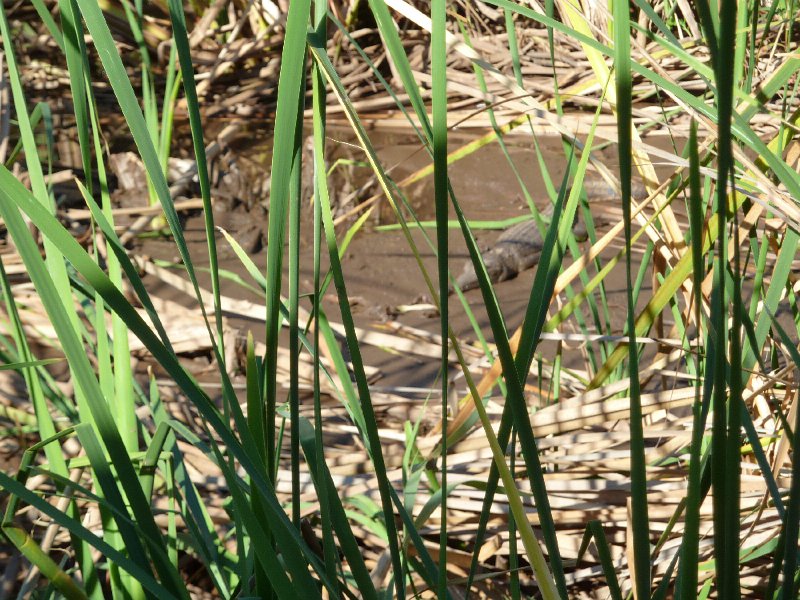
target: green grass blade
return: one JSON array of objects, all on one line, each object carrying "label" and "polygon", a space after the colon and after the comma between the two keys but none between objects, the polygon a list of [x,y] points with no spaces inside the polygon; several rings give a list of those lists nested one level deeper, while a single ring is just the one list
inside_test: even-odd
[{"label": "green grass blade", "polygon": [[[187,273],[200,306],[212,343],[212,347],[219,365],[224,363],[214,335],[206,317],[205,305],[201,297],[194,268],[179,219],[170,195],[165,176],[148,127],[120,56],[117,50],[102,12],[97,4],[92,0],[76,0],[83,16],[110,83],[140,154],[154,191],[160,203]],[[223,389],[226,400],[230,405],[235,404],[235,396],[223,368],[220,372],[223,379]]]},{"label": "green grass blade", "polygon": [[[431,9],[432,15],[432,32],[431,45],[432,63],[431,68],[433,92],[433,130],[434,196],[437,227],[437,262],[439,279],[440,315],[440,334],[442,340],[448,340],[449,321],[448,232],[447,228],[448,208],[447,119],[447,82],[446,13],[445,0],[433,0]],[[441,494],[441,514],[439,538],[439,576],[437,594],[439,598],[447,597],[447,494]],[[448,390],[449,348],[447,342],[441,345],[441,395],[442,431],[448,431]],[[447,490],[447,435],[442,436],[440,486]]]},{"label": "green grass blade", "polygon": [[[631,185],[633,152],[632,143],[632,117],[630,35],[630,15],[628,6],[618,2],[613,4],[614,46],[614,67],[618,137],[618,150],[626,255],[626,292],[627,308],[626,331],[628,336],[634,337],[636,331],[634,318],[635,308],[632,285],[631,220]],[[630,384],[631,480],[631,529],[633,533],[633,564],[631,566],[636,598],[648,598],[651,591],[651,575],[647,481],[639,373],[639,348],[632,342],[628,347],[628,372]]]},{"label": "green grass blade", "polygon": [[130,259],[127,252],[116,233],[113,226],[106,216],[104,212],[80,182],[78,182],[78,186],[97,226],[103,233],[109,246],[146,312],[165,347],[172,353],[171,344],[165,328],[148,292],[143,283],[137,268]]},{"label": "green grass blade", "polygon": [[67,516],[49,503],[3,472],[0,472],[0,488],[6,490],[13,496],[20,499],[45,514],[60,526],[98,550],[104,555],[139,580],[145,588],[157,597],[167,599],[178,599],[170,591],[153,578],[149,571],[139,568],[137,564],[86,528],[78,521]]},{"label": "green grass blade", "polygon": [[[211,401],[179,364],[174,354],[169,352],[125,298],[67,231],[42,207],[35,202],[25,188],[6,170],[0,168],[0,211],[25,261],[32,278],[41,286],[40,293],[44,301],[50,297],[49,282],[41,265],[41,259],[19,214],[10,208],[18,203],[43,232],[53,240],[94,290],[98,291],[111,309],[120,316],[191,400],[221,439],[230,453],[238,460],[267,501],[270,516],[269,525],[279,531],[284,544],[282,549],[297,586],[306,585],[308,590],[314,587],[306,566],[300,558],[307,549],[296,530],[292,527],[265,477],[265,470],[246,425],[238,427],[238,433],[244,440],[244,445],[238,441]],[[112,421],[104,399],[101,406],[92,407],[98,421],[103,438],[123,481],[136,482],[136,476],[126,455],[120,457],[114,438],[116,431],[109,431]],[[81,371],[76,370],[85,389],[94,390],[97,385],[84,352],[75,350],[81,346],[71,333],[62,335],[66,355],[75,361]],[[141,490],[126,489],[141,527],[155,526],[148,508],[140,506]],[[53,310],[48,299],[45,306],[61,336],[63,318],[58,310]],[[236,478],[233,470],[225,473],[233,482]],[[220,465],[225,470],[228,465]]]},{"label": "green grass blade", "polygon": [[[525,405],[520,376],[510,349],[508,333],[479,250],[462,211],[457,202],[452,202],[453,206],[461,226],[479,282],[485,306],[493,332],[508,391],[506,403],[510,405],[514,420],[518,429],[523,455],[532,487],[544,490],[541,465],[539,460],[537,447]],[[537,542],[526,541],[523,528],[523,539],[529,559],[534,565],[534,569],[541,588],[546,597],[554,598],[559,596],[549,568],[546,563]],[[543,501],[542,505],[537,504],[545,520],[547,513],[547,502],[545,493],[540,497]],[[483,408],[479,401],[474,404],[480,412]],[[475,398],[479,397],[477,393],[473,392]],[[518,520],[521,515],[514,515]]]},{"label": "green grass blade", "polygon": [[609,595],[612,600],[622,600],[623,596],[619,584],[611,555],[610,548],[601,523],[596,520],[592,520],[587,525],[578,553],[576,561],[579,565],[583,555],[586,551],[592,538],[594,538],[600,561],[606,580],[609,590]]},{"label": "green grass blade", "polygon": [[[160,540],[160,534],[156,526],[148,503],[139,486],[138,479],[106,400],[103,396],[81,341],[75,334],[61,297],[58,293],[38,249],[18,211],[17,204],[27,202],[29,210],[40,212],[42,218],[36,221],[45,232],[42,221],[53,216],[37,203],[13,176],[6,169],[0,169],[0,179],[6,180],[0,191],[0,212],[34,283],[60,340],[71,367],[76,384],[85,397],[92,415],[111,458],[125,487],[125,492],[144,535],[152,541]],[[168,564],[154,556],[154,562],[164,582],[173,593],[180,595],[181,588],[177,574]],[[72,243],[76,243],[61,226],[56,223],[54,231],[60,228]],[[86,262],[97,268],[87,256]],[[56,240],[51,237],[51,242],[57,245]]]},{"label": "green grass blade", "polygon": [[[300,528],[300,434],[299,430],[300,406],[299,378],[300,342],[299,336],[300,270],[300,251],[301,205],[303,201],[301,197],[301,182],[303,137],[302,106],[299,106],[297,115],[298,121],[295,132],[294,153],[290,183],[289,196],[289,338],[290,365],[289,371],[290,451],[290,461],[292,492],[292,520],[296,527]],[[300,91],[301,104],[305,94],[305,84]]]},{"label": "green grass blade", "polygon": [[[391,501],[397,495],[386,480],[384,463],[377,434],[375,417],[363,368],[363,363],[354,330],[354,326],[341,269],[326,182],[318,176],[318,187],[322,197],[323,220],[330,259],[348,343],[356,376],[357,388],[366,427],[366,437],[365,444],[372,456],[379,484],[383,509],[387,517],[392,514]],[[348,100],[341,83],[323,49],[315,42],[310,48],[315,61],[345,108],[352,127],[362,144],[385,192],[391,196],[386,177],[368,140]],[[423,575],[431,586],[436,589],[436,584],[431,585],[437,576],[435,565],[428,562],[428,552],[414,531],[409,531],[416,548],[423,560],[422,564],[428,567]],[[322,160],[323,150],[320,143],[323,128],[318,118],[315,127],[315,149],[316,173],[324,173]],[[403,232],[409,242],[418,264],[422,264],[421,257],[406,227]],[[399,500],[394,502],[400,512],[404,522],[412,523]],[[398,550],[397,558],[392,560],[396,578],[400,576],[396,569],[402,568]],[[430,289],[434,290],[426,271],[422,270]],[[394,551],[395,540],[389,535],[390,550]],[[390,522],[387,527],[395,527]]]},{"label": "green grass blade", "polygon": [[322,195],[322,216],[330,263],[346,333],[347,342],[356,379],[356,384],[363,414],[367,446],[367,450],[372,460],[377,477],[392,561],[395,592],[399,598],[404,596],[404,578],[390,492],[390,483],[386,477],[386,468],[377,429],[377,423],[360,351],[354,330],[354,326],[338,251],[330,204],[321,175],[324,171],[323,152],[321,141],[322,124],[315,118],[315,155],[317,179]]},{"label": "green grass blade", "polygon": [[204,220],[209,257],[209,262],[215,317],[220,354],[224,356],[219,280],[219,267],[218,262],[208,169],[203,131],[195,82],[194,71],[189,45],[183,8],[179,0],[168,0],[170,18],[173,26],[173,38],[181,69],[181,75],[188,111],[197,170],[203,204]]},{"label": "green grass blade", "polygon": [[[86,173],[90,173],[92,169],[90,133],[91,125],[88,109],[88,101],[87,92],[91,93],[91,88],[88,84],[87,69],[87,57],[83,26],[80,17],[75,0],[60,0],[59,5],[65,43],[64,48],[70,82],[70,89],[73,101],[73,108],[83,168]],[[87,177],[87,183],[91,190],[92,179]]]},{"label": "green grass blade", "polygon": [[[700,459],[703,430],[701,408],[701,370],[696,386],[696,394],[693,410],[692,443],[691,441],[684,536],[681,545],[681,560],[678,573],[677,596],[684,599],[691,598],[697,593],[700,517],[699,512],[701,503],[700,492],[701,463]],[[689,148],[691,160],[689,210],[694,281],[693,292],[693,310],[698,339],[701,335],[702,297],[701,286],[703,275],[702,235],[703,219],[701,203],[699,161],[696,131],[696,124],[690,130]],[[701,369],[704,362],[698,361]]]},{"label": "green grass blade", "polygon": [[[786,599],[797,597],[798,589],[797,575],[798,555],[798,539],[800,539],[800,461],[794,456],[791,469],[791,484],[789,492],[789,500],[781,534],[781,542],[784,548],[783,557],[783,580],[779,598]],[[789,337],[784,329],[777,321],[772,313],[768,313],[773,325],[796,367],[800,368],[800,353],[795,344]],[[792,425],[791,440],[795,454],[800,445],[800,411],[795,408],[795,421]]]},{"label": "green grass blade", "polygon": [[317,461],[318,443],[315,430],[306,418],[301,418],[299,422],[300,439],[309,469],[314,480],[316,488],[320,491],[324,488],[327,501],[325,508],[329,513],[343,552],[353,575],[358,591],[365,599],[377,599],[378,595],[371,580],[369,572],[363,560],[360,548],[349,524],[337,489],[325,464]]},{"label": "green grass blade", "polygon": [[53,587],[70,600],[84,600],[89,598],[82,588],[54,562],[24,530],[12,524],[5,524],[2,528],[3,532],[11,542],[15,545],[22,555],[44,575]]},{"label": "green grass blade", "polygon": [[267,351],[265,364],[266,383],[265,387],[267,424],[267,463],[272,470],[276,463],[274,421],[277,402],[277,367],[280,321],[280,297],[286,220],[290,189],[290,179],[298,141],[303,136],[297,130],[305,78],[305,53],[310,5],[310,0],[301,0],[291,4],[287,18],[286,33],[283,45],[277,100],[272,161],[267,255],[266,332]]},{"label": "green grass blade", "polygon": [[[718,115],[718,163],[716,212],[719,224],[714,282],[716,302],[712,316],[718,358],[713,366],[714,390],[712,448],[712,474],[714,493],[714,533],[715,561],[718,593],[723,597],[734,599],[740,597],[738,544],[739,540],[739,498],[740,484],[739,443],[741,391],[741,373],[738,368],[731,371],[730,377],[726,377],[726,358],[724,350],[728,345],[727,274],[728,266],[726,225],[727,215],[728,183],[733,181],[734,171],[731,124],[733,105],[736,3],[721,1],[719,20],[706,2],[701,0],[698,4],[704,33],[711,42],[711,52],[717,90],[715,98]],[[731,360],[733,364],[740,365],[740,311],[735,310],[740,294],[737,288],[733,293],[734,311],[733,331],[730,336]],[[738,288],[738,277],[734,276],[733,287]],[[730,389],[730,401],[728,397],[728,385]],[[739,231],[734,223],[734,231]]]},{"label": "green grass blade", "polygon": [[[94,431],[90,424],[79,424],[75,429],[92,467],[95,480],[101,491],[105,500],[112,508],[111,513],[116,523],[116,527],[128,553],[135,562],[143,569],[148,569],[148,554],[138,535],[137,528],[128,514],[125,502],[114,473]],[[159,552],[158,544],[161,540],[160,536],[155,539],[145,539],[152,551]],[[164,585],[169,588],[176,581],[163,581]],[[181,596],[178,586],[171,592]],[[157,565],[158,557],[157,553],[153,559]]]},{"label": "green grass blade", "polygon": [[[321,310],[321,299],[331,279],[331,272],[321,284],[322,231],[322,195],[326,191],[319,185],[323,178],[315,175],[313,187],[313,275],[314,293],[312,297],[312,307],[313,347],[311,353],[314,367],[313,372],[314,456],[307,458],[309,465],[314,464],[317,474],[327,471],[323,434],[321,375],[320,330],[325,329],[329,349],[339,347],[331,343],[333,334]],[[338,492],[329,493],[328,485],[316,486],[319,494],[321,523],[323,536],[323,551],[326,567],[330,571],[338,560],[338,551],[335,546],[334,531],[335,525],[331,507],[338,499]],[[311,71],[312,81],[312,108],[315,118],[313,123],[314,135],[323,137],[326,118],[326,89],[325,80],[316,63],[312,63]],[[349,377],[344,377],[345,367],[341,352],[334,352],[336,369],[350,390],[344,403],[351,417],[360,431],[364,431],[363,419]],[[327,30],[327,3],[323,0],[314,0],[313,28],[316,36],[322,37]],[[339,526],[343,532],[340,536],[345,555],[354,555],[350,560],[360,562],[360,552],[354,548],[347,532],[348,528],[346,522]],[[369,584],[364,586],[366,595],[375,588],[370,578]],[[354,576],[358,579],[364,576],[356,564]],[[355,412],[360,416],[360,420],[354,418]],[[346,235],[343,245],[348,243]]]}]

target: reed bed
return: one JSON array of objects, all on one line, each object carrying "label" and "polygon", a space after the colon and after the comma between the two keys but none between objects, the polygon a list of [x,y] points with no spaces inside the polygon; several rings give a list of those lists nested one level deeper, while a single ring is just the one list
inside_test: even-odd
[{"label": "reed bed", "polygon": [[[114,2],[40,0],[3,6],[0,96],[0,294],[0,383],[3,597],[235,598],[782,598],[797,598],[800,475],[793,451],[798,440],[797,371],[800,361],[795,254],[800,239],[796,13],[794,3],[576,2],[353,2]],[[366,323],[357,311],[348,247],[363,236],[403,239],[408,264],[418,271],[420,301],[398,298],[387,323]],[[512,219],[477,220],[450,175],[487,146],[506,159],[525,212]],[[493,284],[474,232],[507,226],[521,218],[538,220],[543,243],[534,277]],[[382,159],[373,137],[389,133],[414,138],[426,163],[402,176]],[[370,357],[383,350],[432,377],[422,385],[385,385]],[[456,286],[452,231],[477,272],[479,290],[465,294]],[[599,177],[618,190],[608,219],[582,190]],[[533,188],[512,149],[523,144],[541,172],[542,185]],[[330,151],[344,127],[357,158],[345,160]],[[525,299],[510,313],[498,286],[519,286]],[[421,329],[402,316],[423,311],[436,315]],[[150,256],[146,240],[154,235],[171,261]],[[560,155],[548,156],[541,144],[548,135],[561,141]],[[411,196],[426,181],[430,192],[422,208]],[[572,229],[577,214],[587,227],[585,243]],[[643,182],[647,197],[634,201],[633,182]],[[252,141],[261,135],[273,141],[263,153]],[[455,330],[458,318],[472,324],[472,331]]]}]

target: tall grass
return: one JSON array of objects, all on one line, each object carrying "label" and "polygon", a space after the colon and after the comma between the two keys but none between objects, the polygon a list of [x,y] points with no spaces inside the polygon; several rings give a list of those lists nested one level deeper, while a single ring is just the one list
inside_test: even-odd
[{"label": "tall grass", "polygon": [[[146,36],[147,6],[122,2],[141,68],[132,79],[112,34],[110,6],[90,0],[60,0],[55,21],[42,3],[34,4],[67,67],[82,173],[77,185],[92,216],[92,241],[87,250],[60,219],[48,172],[53,144],[38,144],[37,129],[53,137],[45,109],[28,102],[13,20],[4,6],[0,24],[19,147],[0,169],[0,217],[54,332],[74,393],[54,384],[20,308],[23,289],[0,267],[4,313],[4,361],[23,376],[36,433],[16,473],[0,473],[7,504],[1,530],[29,566],[18,595],[33,593],[37,569],[46,579],[39,592],[74,598],[186,598],[195,593],[186,564],[191,559],[216,596],[269,598],[494,596],[568,598],[583,592],[619,598],[796,598],[799,488],[795,449],[800,425],[795,377],[800,317],[776,317],[785,298],[793,299],[800,180],[794,168],[798,58],[793,55],[756,83],[759,52],[781,42],[773,30],[794,25],[793,3],[774,2],[769,9],[729,2],[653,7],[619,2],[590,20],[576,1],[548,2],[545,13],[511,0],[488,0],[482,8],[497,7],[511,65],[507,73],[479,54],[476,17],[436,0],[430,18],[402,1],[368,3],[389,67],[378,67],[321,0],[290,3],[283,28],[274,120],[266,265],[254,264],[228,231],[225,238],[264,298],[264,344],[247,335],[241,395],[230,375],[211,181],[189,29],[202,17],[169,0],[170,43],[163,89],[158,89]],[[344,115],[413,256],[438,314],[439,366],[424,436],[419,422],[393,423],[404,438],[401,466],[395,469],[360,340],[343,265],[343,250],[366,216],[342,239],[335,218],[324,144],[332,105]],[[146,193],[158,206],[201,316],[221,393],[218,400],[185,367],[136,261],[117,236],[107,174],[108,155],[96,84],[107,82],[147,172]],[[474,234],[476,227],[450,178],[453,163],[496,141],[542,234],[543,248],[520,323],[507,319]],[[435,222],[422,222],[382,162],[336,60],[347,47],[394,99],[433,165],[407,180],[433,176]],[[178,100],[187,108],[204,218],[205,256],[193,256],[166,177]],[[570,44],[587,69],[576,84],[556,85],[552,98],[540,103],[526,88],[521,32],[545,26],[552,70],[561,44]],[[464,93],[484,102],[490,125],[479,139],[452,150],[448,121],[456,56],[473,70],[475,87]],[[350,493],[332,468],[327,396],[348,420],[353,450],[365,456],[364,494]],[[692,123],[683,156],[669,155],[670,175],[655,166],[666,155],[641,141],[644,129],[670,127],[666,117],[640,109],[651,92]],[[156,380],[134,378],[130,358],[133,339],[138,339],[202,424],[183,423],[167,410]],[[622,221],[597,228],[582,187],[590,169],[618,183]],[[531,137],[552,209],[548,224],[509,149],[511,131]],[[448,270],[452,228],[462,236],[478,277],[481,302],[477,316]],[[550,358],[539,345],[571,320],[588,349],[582,370],[563,367],[563,346]],[[397,22],[430,33],[430,90],[424,89]],[[556,187],[537,135],[539,121],[563,141],[564,178]],[[450,318],[461,309],[469,316],[490,367],[478,370]],[[622,495],[623,518],[597,498],[569,504],[565,484]],[[497,535],[497,505],[510,538],[495,564],[486,561],[490,526]],[[312,239],[313,294],[301,294],[301,239]],[[465,467],[462,453],[478,432],[486,461],[479,476]],[[591,99],[592,121],[580,134],[564,105]],[[625,316],[610,306],[615,266],[624,262]],[[224,479],[215,493],[188,459],[198,452]],[[303,410],[300,369],[310,356],[312,409]],[[448,402],[455,373],[462,373],[468,392],[454,409]],[[664,66],[676,63],[695,72],[702,94]],[[578,213],[586,221],[591,251],[582,250],[572,226]],[[632,181],[644,178],[650,197],[643,204],[632,200]],[[616,164],[603,166],[596,147],[616,143]],[[23,520],[28,506],[39,512],[49,535]],[[534,387],[553,403],[537,412],[527,391]],[[333,283],[338,315],[328,314],[322,301]],[[209,264],[211,290],[201,286],[197,259]],[[224,520],[208,505],[211,492],[224,497]],[[764,223],[774,214],[789,224],[776,235]],[[278,377],[288,333],[289,380]],[[313,172],[313,197],[304,199],[301,180]],[[436,254],[436,275],[425,270],[425,252]],[[313,156],[303,154],[308,125],[312,128]],[[775,120],[776,128],[757,128],[763,112]],[[601,125],[605,112],[614,115],[613,135]],[[340,27],[336,44],[327,43],[330,24]],[[11,171],[16,163],[26,172],[27,187]],[[465,498],[480,505],[466,519]],[[587,466],[574,468],[573,450]]]}]

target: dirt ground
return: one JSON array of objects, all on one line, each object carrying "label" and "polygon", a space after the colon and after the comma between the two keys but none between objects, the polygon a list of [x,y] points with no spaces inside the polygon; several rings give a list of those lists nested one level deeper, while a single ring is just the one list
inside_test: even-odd
[{"label": "dirt ground", "polygon": [[[378,231],[376,225],[396,222],[385,199],[376,217],[368,221],[349,246],[343,260],[348,295],[357,325],[369,329],[384,329],[387,321],[437,334],[440,326],[437,315],[430,308],[430,296],[421,272],[400,230]],[[528,209],[514,173],[497,145],[490,145],[451,166],[451,178],[455,194],[469,220],[501,220],[526,214]],[[362,350],[366,364],[380,370],[379,387],[435,388],[439,362],[401,354],[365,344]],[[375,142],[382,162],[397,182],[429,162],[416,141],[384,134]],[[513,331],[522,321],[535,274],[535,268],[495,287],[508,330]],[[549,202],[532,146],[510,145],[508,150],[527,188],[542,191],[534,200],[541,209]],[[302,216],[301,247],[301,295],[313,292],[311,207]],[[421,220],[432,218],[434,214],[432,183],[428,178],[404,191]],[[196,266],[208,265],[202,216],[195,215],[186,220],[185,231]],[[624,264],[620,263],[607,281],[607,300],[618,325],[625,310]],[[455,296],[450,299],[450,323],[459,338],[470,342],[477,339],[469,319]],[[552,179],[559,184],[565,169],[560,140],[547,138],[539,141],[549,158]],[[459,273],[468,256],[461,232],[451,228],[449,257],[451,272]],[[157,259],[174,260],[176,251],[171,240],[145,240],[138,251]],[[479,289],[465,293],[479,326],[488,340],[493,339]],[[593,205],[593,215],[602,233],[621,215],[621,208],[610,203]],[[248,280],[246,271],[220,235],[221,267]],[[222,294],[263,304],[264,298],[227,279],[222,282]],[[412,233],[426,267],[436,282],[436,258],[417,229]],[[330,135],[333,156],[363,161],[363,156],[346,141]],[[563,347],[565,367],[583,368],[585,361],[582,346],[568,343]],[[332,321],[340,321],[336,291],[331,284],[322,304]],[[258,340],[263,338],[263,323],[233,317],[231,324],[243,331],[251,329]],[[156,280],[152,293],[184,303],[188,298]],[[476,230],[479,245],[486,249],[500,233],[496,230]],[[267,214],[256,210],[239,221],[249,223],[258,218],[266,233]],[[369,175],[367,167],[350,168],[350,176],[359,184]],[[540,349],[546,359],[554,356],[557,344],[544,341]],[[606,164],[613,169],[615,159],[613,147],[600,151]],[[266,247],[252,256],[256,266],[266,266]],[[467,137],[456,137],[450,141],[452,149],[467,141]],[[644,245],[638,246],[635,253],[636,269]],[[650,297],[648,277],[641,297]],[[233,236],[237,238],[236,220],[231,218]],[[207,277],[201,273],[201,284],[210,287]],[[619,244],[600,260],[615,255]],[[287,270],[283,294],[289,290]],[[401,314],[397,307],[410,307],[409,311]]]}]

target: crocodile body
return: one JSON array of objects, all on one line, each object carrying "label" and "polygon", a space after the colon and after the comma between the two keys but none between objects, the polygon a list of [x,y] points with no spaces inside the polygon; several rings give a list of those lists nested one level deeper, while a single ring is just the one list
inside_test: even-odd
[{"label": "crocodile body", "polygon": [[[514,278],[521,272],[533,267],[538,263],[543,244],[543,240],[535,220],[528,220],[516,224],[502,232],[491,248],[482,254],[490,281],[496,283]],[[612,188],[602,181],[585,181],[584,188],[591,202],[614,199],[616,195]],[[462,272],[455,281],[463,292],[479,287],[478,278],[471,260],[466,260]],[[631,193],[635,199],[642,199],[647,196],[643,185],[634,182]],[[578,236],[585,235],[585,227],[576,215],[573,230]],[[552,214],[552,207],[548,207],[544,215]]]},{"label": "crocodile body", "polygon": [[[493,246],[482,254],[489,278],[492,283],[501,282],[516,277],[518,273],[534,266],[538,261],[543,245],[543,241],[535,220],[529,220],[518,223],[507,229],[500,235]],[[478,280],[472,260],[466,260],[462,272],[457,278],[456,282],[462,291],[466,291],[479,287]]]}]

